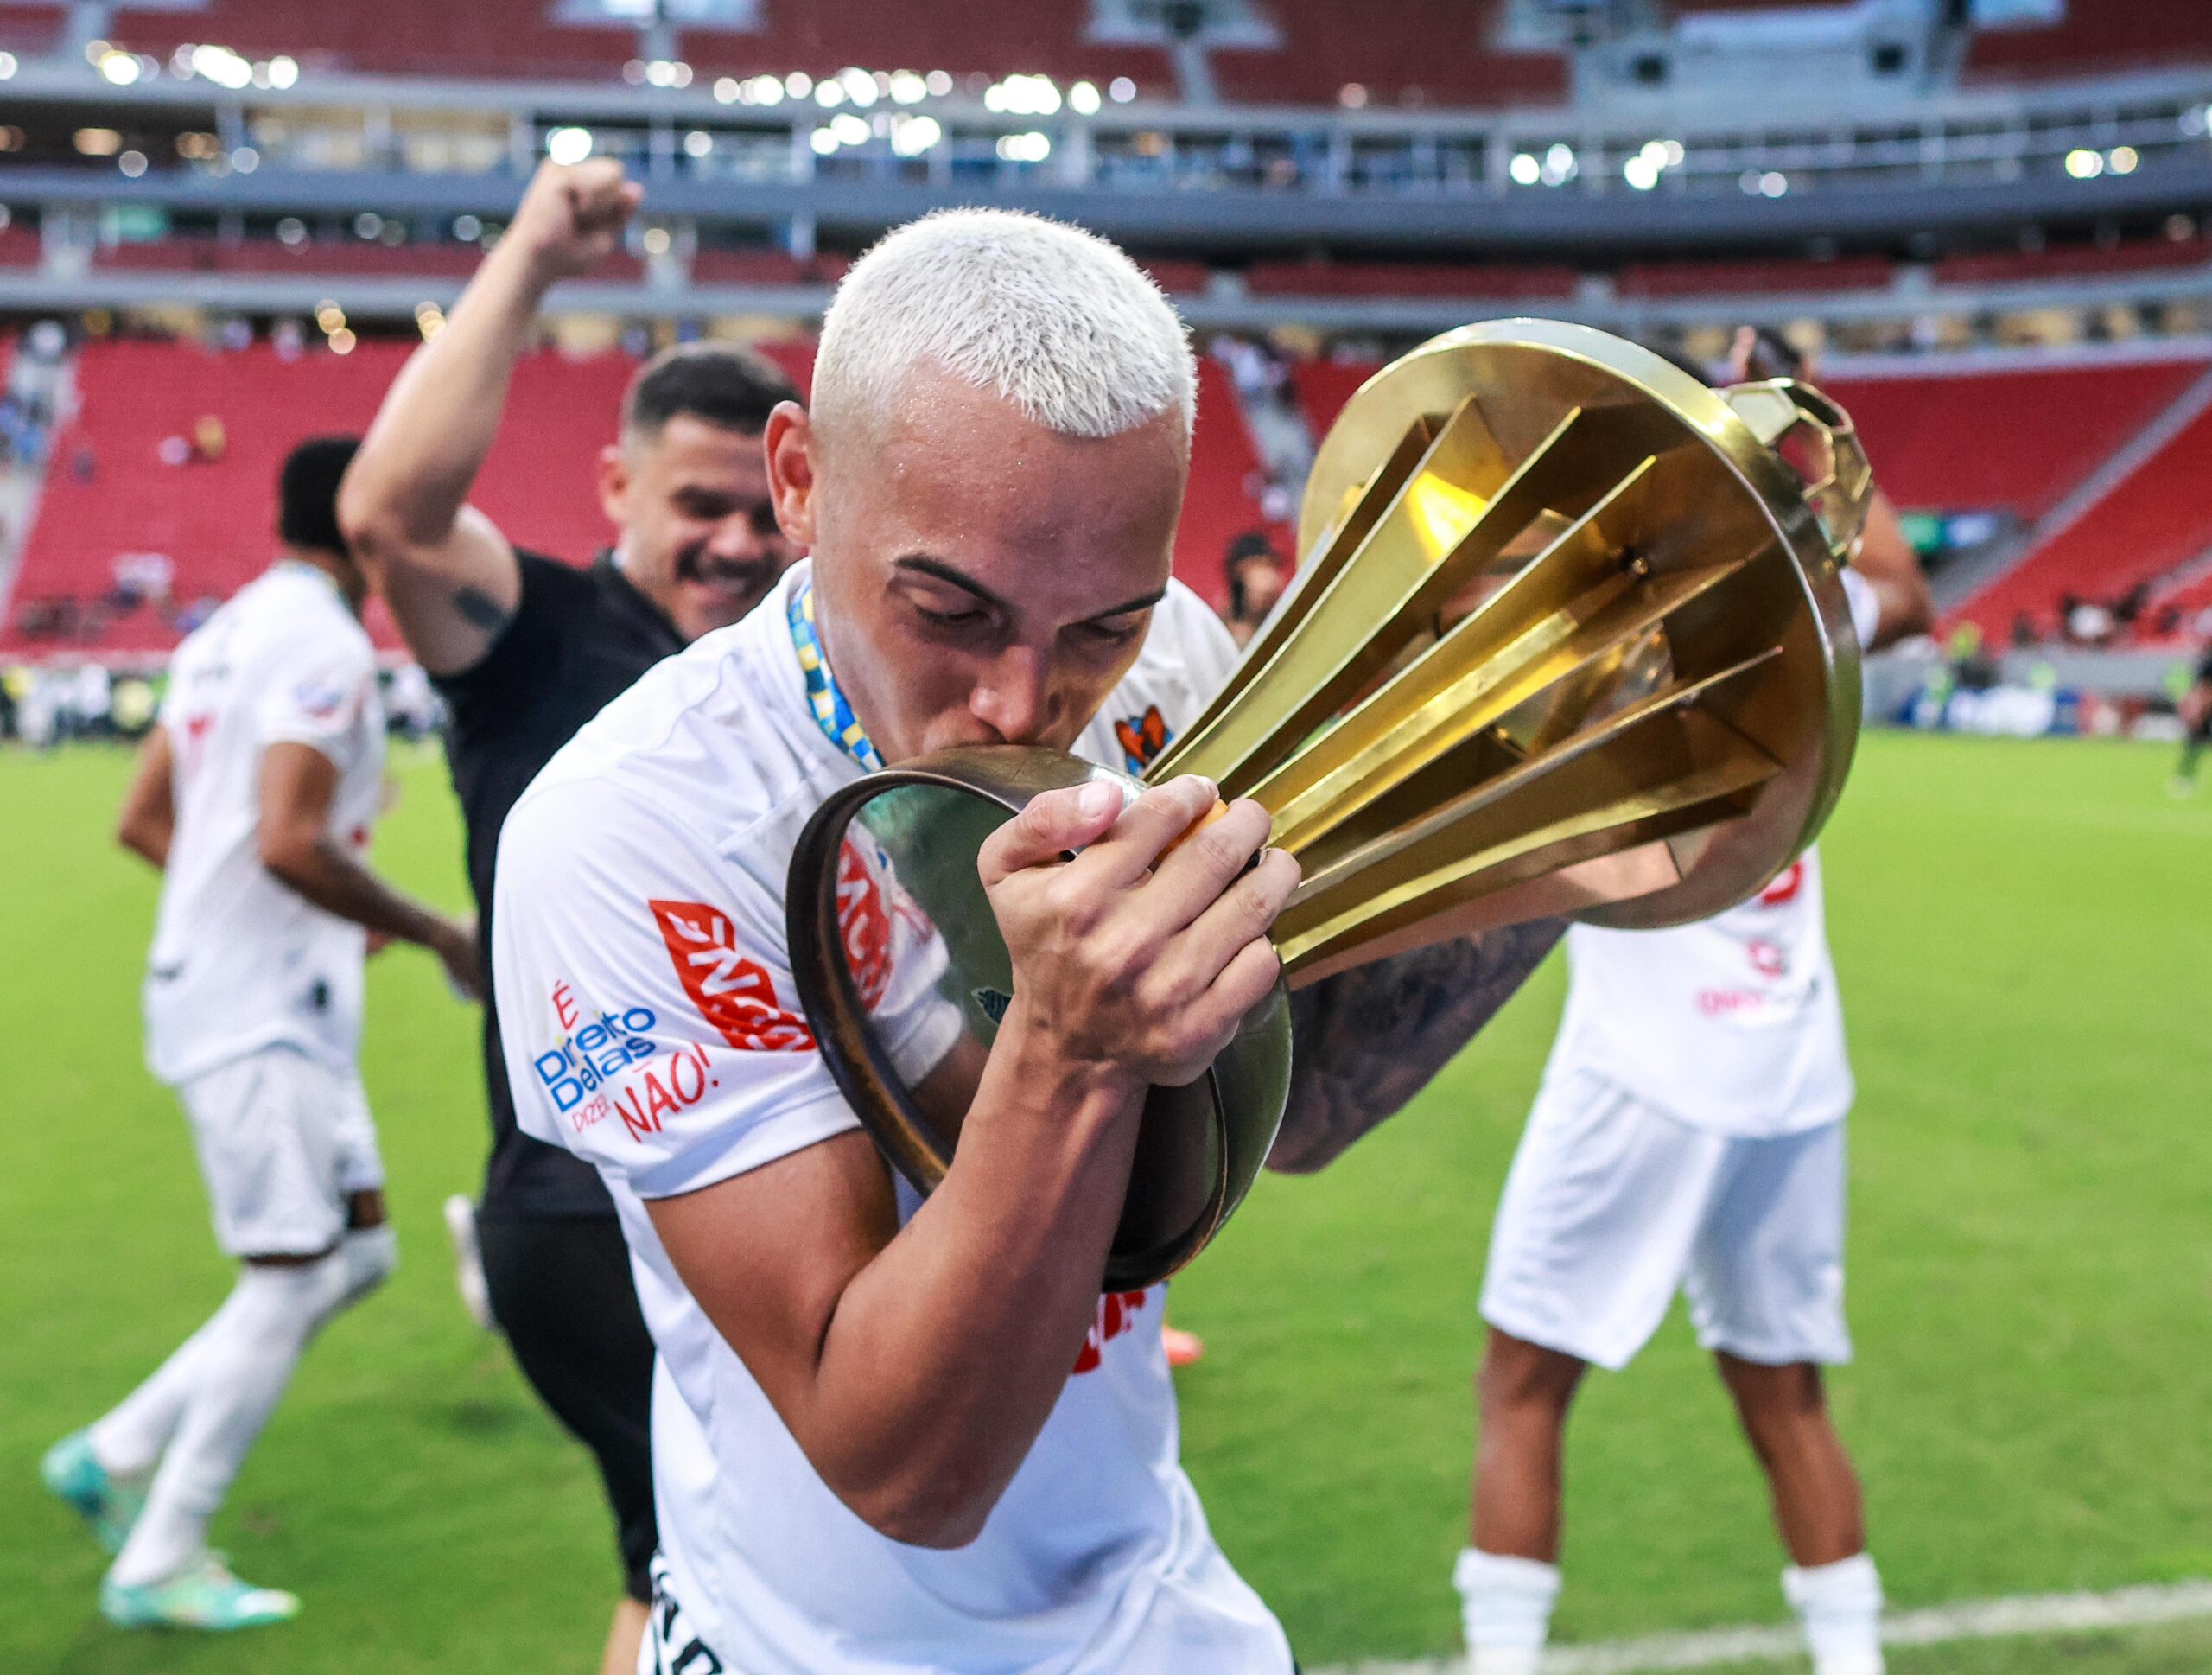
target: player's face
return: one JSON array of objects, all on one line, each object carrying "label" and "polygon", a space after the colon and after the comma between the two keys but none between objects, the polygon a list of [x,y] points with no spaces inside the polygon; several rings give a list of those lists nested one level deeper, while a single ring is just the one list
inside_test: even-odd
[{"label": "player's face", "polygon": [[1112,438],[1071,439],[1033,424],[996,397],[932,368],[913,373],[899,410],[876,421],[867,437],[822,439],[792,408],[771,427],[769,442],[786,530],[812,551],[818,617],[836,678],[887,763],[958,744],[1013,742],[1069,747],[1133,662],[1166,583],[1187,468],[1182,423],[1172,413]]},{"label": "player's face", "polygon": [[625,575],[662,608],[688,641],[739,619],[763,597],[797,554],[776,526],[760,435],[727,429],[692,415],[678,414],[652,435],[633,435],[604,451],[601,468],[601,504],[620,532]]}]

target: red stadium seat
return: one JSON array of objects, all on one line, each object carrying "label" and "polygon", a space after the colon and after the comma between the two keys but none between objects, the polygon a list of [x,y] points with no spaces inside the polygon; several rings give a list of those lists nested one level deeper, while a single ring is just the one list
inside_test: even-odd
[{"label": "red stadium seat", "polygon": [[1281,28],[1285,41],[1279,50],[1218,48],[1210,56],[1223,95],[1240,102],[1335,105],[1349,83],[1361,86],[1371,105],[1495,106],[1517,103],[1554,103],[1564,98],[1567,86],[1567,61],[1557,54],[1498,53],[1487,47],[1499,8],[1496,0],[1477,0],[1442,8],[1425,0],[1371,0],[1352,6],[1338,0],[1270,0],[1268,10]]},{"label": "red stadium seat", "polygon": [[1970,76],[1986,80],[2067,76],[2126,67],[2171,69],[2180,61],[2212,62],[2212,10],[2200,0],[2075,0],[2061,22],[2047,27],[1978,32],[1970,43],[1966,63]]},{"label": "red stadium seat", "polygon": [[1400,262],[1314,262],[1264,261],[1253,264],[1245,274],[1248,290],[1258,296],[1410,296],[1507,300],[1572,298],[1578,281],[1574,270],[1563,266]]},{"label": "red stadium seat", "polygon": [[1623,270],[1615,283],[1622,296],[1662,297],[1728,294],[1820,292],[1883,289],[1890,283],[1893,270],[1887,257],[1861,256],[1829,260],[1681,261],[1658,264],[1634,264]]}]

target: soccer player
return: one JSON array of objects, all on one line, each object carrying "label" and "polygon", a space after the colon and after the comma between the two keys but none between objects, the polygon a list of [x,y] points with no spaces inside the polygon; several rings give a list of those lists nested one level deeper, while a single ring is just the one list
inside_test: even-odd
[{"label": "soccer player", "polygon": [[[775,367],[741,348],[706,343],[674,349],[652,360],[632,381],[598,468],[599,495],[617,540],[588,570],[518,549],[466,499],[498,432],[510,378],[549,287],[588,271],[613,251],[639,198],[617,162],[601,158],[571,168],[546,164],[533,179],[508,230],[479,269],[438,335],[416,352],[390,391],[340,494],[340,519],[405,639],[449,708],[448,760],[466,821],[467,868],[489,959],[497,838],[511,805],[558,748],[646,669],[705,632],[735,620],[763,595],[795,555],[775,526],[760,440],[771,409],[796,392]],[[480,1206],[472,1226],[466,1201],[448,1207],[474,1310],[468,1243],[478,1240],[490,1310],[538,1396],[595,1456],[613,1516],[625,1585],[602,1654],[607,1675],[631,1675],[643,1631],[655,1532],[647,1433],[652,1353],[612,1201],[592,1169],[517,1130],[496,1006],[485,1008],[483,1062],[493,1137]]]},{"label": "soccer player", "polygon": [[416,942],[435,952],[457,985],[477,984],[474,928],[409,900],[367,869],[365,850],[381,801],[384,730],[372,645],[357,618],[366,585],[338,532],[332,505],[354,443],[327,437],[296,448],[281,470],[280,558],[178,647],[161,716],[144,743],[119,825],[119,840],[165,874],[144,997],[149,1063],[184,1105],[209,1193],[218,1243],[242,1267],[220,1309],[118,1407],[48,1450],[42,1468],[48,1486],[82,1513],[115,1559],[99,1590],[102,1614],[119,1626],[234,1629],[288,1619],[300,1608],[293,1595],[244,1584],[206,1544],[207,1527],[313,1336],[326,1322],[382,1283],[397,1260],[373,1127],[356,1068],[367,937]]},{"label": "soccer player", "polygon": [[2193,795],[2196,788],[2198,766],[2202,755],[2212,742],[2212,648],[2207,649],[2198,662],[2190,685],[2176,705],[2185,730],[2181,755],[2170,788],[2176,798]]},{"label": "soccer player", "polygon": [[[1535,1675],[1560,1585],[1560,1447],[1569,1407],[1587,1365],[1621,1370],[1656,1331],[1677,1291],[1687,1289],[1700,1344],[1711,1352],[1770,1486],[1775,1517],[1790,1561],[1782,1588],[1802,1624],[1818,1675],[1881,1675],[1879,1580],[1866,1545],[1859,1484],[1827,1410],[1821,1368],[1850,1358],[1842,1302],[1846,1117],[1853,1092],[1825,927],[1818,852],[1810,850],[1755,899],[1695,925],[1641,933],[1577,926],[1567,936],[1571,978],[1567,1007],[1494,1224],[1481,1308],[1490,1328],[1481,1370],[1471,1542],[1454,1568],[1472,1675]],[[1893,510],[1878,492],[1847,584],[1855,632],[1869,651],[1928,625],[1929,595]],[[1760,344],[1738,337],[1737,376]]]},{"label": "soccer player", "polygon": [[[663,1542],[646,1671],[774,1675],[1052,1670],[1061,1675],[1287,1675],[1293,1662],[1281,1627],[1218,1551],[1180,1464],[1155,1290],[1100,1295],[1146,1087],[1194,1079],[1276,978],[1265,932],[1298,876],[1249,800],[1176,843],[1217,801],[1212,786],[1186,776],[1124,803],[1103,786],[1044,795],[988,841],[982,872],[1012,955],[1014,986],[943,1185],[918,1208],[855,1123],[796,1011],[783,889],[794,838],[824,795],[869,769],[956,743],[1048,743],[1116,766],[1192,720],[1236,659],[1226,629],[1168,570],[1189,458],[1194,366],[1173,309],[1122,252],[1089,234],[1022,214],[973,211],[937,215],[893,232],[850,270],[824,321],[810,415],[785,405],[767,427],[767,462],[784,529],[810,553],[747,619],[658,666],[577,735],[518,803],[502,838],[493,963],[521,1123],[594,1162],[615,1194],[657,1344],[653,1448]],[[1407,1099],[1475,1032],[1558,937],[1548,924],[1456,941],[1313,985],[1294,997],[1299,1066],[1277,1164],[1316,1168]],[[911,985],[927,948],[902,912],[882,981]],[[850,911],[890,922],[873,878]]]}]

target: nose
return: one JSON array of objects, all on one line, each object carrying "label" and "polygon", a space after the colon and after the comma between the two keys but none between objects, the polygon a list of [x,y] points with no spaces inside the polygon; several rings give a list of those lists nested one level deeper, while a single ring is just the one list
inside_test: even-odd
[{"label": "nose", "polygon": [[1011,743],[1034,743],[1045,738],[1056,717],[1057,704],[1050,686],[1048,660],[1033,648],[1010,646],[993,661],[972,690],[969,712],[993,729],[1002,741]]},{"label": "nose", "polygon": [[747,509],[732,513],[716,522],[704,550],[715,559],[743,564],[759,560],[772,550],[771,539],[761,530],[759,519]]}]

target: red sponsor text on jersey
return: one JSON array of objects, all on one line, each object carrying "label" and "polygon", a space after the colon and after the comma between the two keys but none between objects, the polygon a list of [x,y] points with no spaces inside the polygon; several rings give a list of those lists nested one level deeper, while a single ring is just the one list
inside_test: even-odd
[{"label": "red sponsor text on jersey", "polygon": [[849,838],[841,845],[836,882],[837,918],[847,964],[864,1005],[873,1009],[887,989],[891,973],[892,922],[875,876]]},{"label": "red sponsor text on jersey", "polygon": [[1787,904],[1797,896],[1802,886],[1805,870],[1805,861],[1801,857],[1770,883],[1757,899],[1761,907],[1774,908]]},{"label": "red sponsor text on jersey", "polygon": [[702,903],[652,900],[649,903],[681,984],[706,1021],[734,1048],[760,1051],[810,1051],[815,1040],[804,1021],[782,1009],[768,970],[736,949],[734,926],[727,914]]},{"label": "red sponsor text on jersey", "polygon": [[1101,1366],[1103,1346],[1134,1325],[1134,1317],[1146,1307],[1147,1293],[1141,1290],[1103,1294],[1099,1299],[1096,1315],[1071,1371],[1076,1375],[1086,1374]]}]

